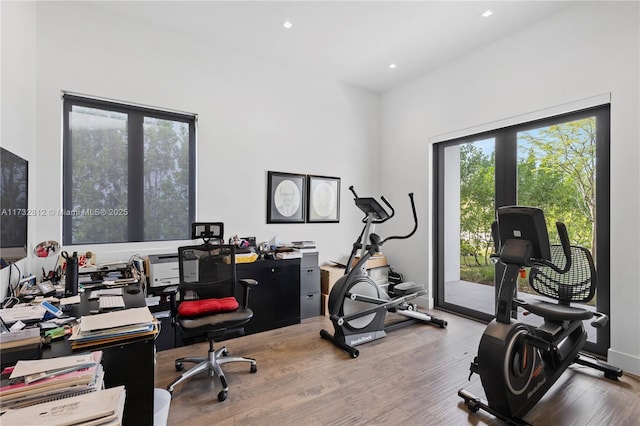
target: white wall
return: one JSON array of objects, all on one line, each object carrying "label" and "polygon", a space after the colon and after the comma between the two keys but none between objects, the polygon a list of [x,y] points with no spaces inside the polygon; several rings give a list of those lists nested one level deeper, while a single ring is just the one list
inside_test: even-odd
[{"label": "white wall", "polygon": [[[425,219],[430,217],[432,209],[432,175],[430,138],[443,134],[611,92],[611,345],[609,361],[631,372],[640,374],[640,286],[638,282],[640,259],[640,193],[638,188],[640,177],[638,166],[640,133],[640,66],[639,2],[584,2],[531,26],[416,80],[385,93],[381,100],[381,158],[385,158],[381,184],[384,193],[415,191]],[[432,281],[433,269],[428,263],[431,249],[431,231],[429,223],[426,219],[418,237],[411,240],[403,247],[389,245],[385,250],[413,280]]]},{"label": "white wall", "polygon": [[[90,2],[41,2],[11,5],[15,15],[22,6],[37,11],[37,32],[33,20],[22,30],[3,27],[3,39],[18,44],[23,31],[32,45],[6,44],[37,58],[37,72],[21,76],[27,84],[36,84],[30,111],[20,111],[21,121],[32,120],[28,126],[20,126],[21,142],[36,139],[24,154],[39,171],[30,182],[30,191],[38,196],[29,207],[48,210],[61,208],[61,91],[68,91],[198,114],[198,165],[197,220],[224,221],[226,235],[255,236],[261,242],[277,235],[284,242],[297,239],[316,240],[322,262],[345,257],[350,250],[360,218],[347,189],[352,183],[366,192],[378,187],[378,178],[367,166],[378,162],[378,117],[379,95],[314,77],[296,70],[207,43],[137,21],[131,22],[98,9]],[[268,170],[341,177],[342,181],[341,222],[337,224],[266,224],[266,179]],[[99,261],[128,259],[130,255],[175,251],[180,242],[91,246]],[[31,245],[45,239],[62,241],[61,217],[33,217],[34,231],[28,235]],[[2,93],[3,104],[13,105],[22,93]],[[31,259],[31,269],[40,270],[37,259]],[[3,1],[2,11],[10,9]]]},{"label": "white wall", "polygon": [[[9,2],[1,4],[0,11],[1,27],[0,38],[1,42],[0,71],[0,145],[15,154],[30,161],[30,182],[28,200],[31,206],[35,201],[34,183],[37,173],[33,161],[35,151],[36,129],[35,99],[36,63],[35,47],[36,43],[35,32],[35,20],[36,12],[35,3],[18,4]],[[9,268],[5,268],[0,271],[0,301],[6,294],[6,283],[9,278]],[[29,268],[27,259],[15,263],[23,273]],[[34,235],[34,220],[28,219],[28,235]],[[12,283],[18,279],[18,272],[13,268],[12,275]]]}]

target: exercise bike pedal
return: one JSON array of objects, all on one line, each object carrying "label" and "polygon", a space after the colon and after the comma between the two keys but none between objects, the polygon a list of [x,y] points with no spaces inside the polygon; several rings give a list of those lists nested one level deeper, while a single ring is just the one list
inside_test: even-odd
[{"label": "exercise bike pedal", "polygon": [[470,381],[472,376],[474,373],[479,374],[479,369],[478,358],[479,357],[475,356],[473,362],[471,362],[470,367],[470,371],[468,379],[468,381]]}]

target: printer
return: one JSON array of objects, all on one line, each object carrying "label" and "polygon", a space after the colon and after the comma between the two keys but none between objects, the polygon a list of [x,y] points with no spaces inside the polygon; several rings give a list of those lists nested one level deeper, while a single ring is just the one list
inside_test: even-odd
[{"label": "printer", "polygon": [[162,287],[180,284],[179,283],[179,272],[178,253],[150,255],[148,256],[149,270],[149,287]]}]

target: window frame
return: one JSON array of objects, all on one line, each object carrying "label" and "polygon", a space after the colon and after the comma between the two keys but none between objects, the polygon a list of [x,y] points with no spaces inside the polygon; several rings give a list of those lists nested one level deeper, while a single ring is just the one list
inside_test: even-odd
[{"label": "window frame", "polygon": [[[190,224],[195,221],[196,203],[196,129],[197,115],[191,114],[165,110],[139,105],[67,93],[63,93],[63,158],[62,189],[63,211],[73,211],[73,163],[71,133],[69,117],[74,106],[79,106],[112,111],[127,114],[127,132],[128,136],[127,147],[128,151],[126,168],[128,172],[127,217],[127,235],[125,241],[107,241],[74,243],[72,232],[72,215],[63,215],[62,239],[64,245],[104,244],[117,243],[162,241],[183,240],[190,239]],[[189,165],[189,185],[188,206],[189,226],[185,228],[183,237],[172,239],[144,239],[144,136],[143,125],[145,117],[182,122],[187,123],[189,127],[189,151],[188,155]]]}]

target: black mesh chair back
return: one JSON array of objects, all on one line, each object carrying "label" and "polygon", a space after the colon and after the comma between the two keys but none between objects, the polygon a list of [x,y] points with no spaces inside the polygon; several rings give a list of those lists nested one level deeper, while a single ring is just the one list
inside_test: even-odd
[{"label": "black mesh chair back", "polygon": [[179,247],[180,298],[180,300],[197,300],[211,298],[221,298],[235,295],[236,278],[235,255],[235,245],[219,245],[206,243],[196,246]]},{"label": "black mesh chair back", "polygon": [[[529,276],[529,285],[540,294],[558,300],[562,304],[568,305],[572,302],[586,302],[592,299],[595,293],[597,285],[597,276],[593,259],[590,252],[585,247],[571,246],[571,268],[564,274],[558,273],[549,267],[539,266],[532,267]],[[558,245],[551,245],[552,263],[562,268],[567,262],[562,247]]]}]

